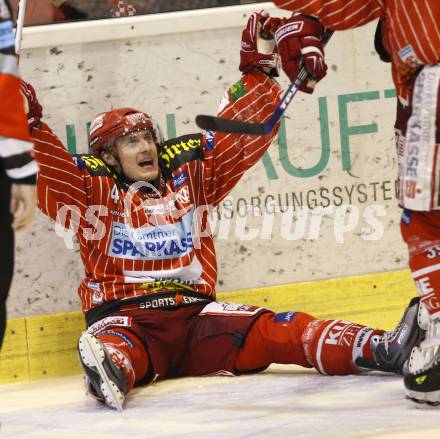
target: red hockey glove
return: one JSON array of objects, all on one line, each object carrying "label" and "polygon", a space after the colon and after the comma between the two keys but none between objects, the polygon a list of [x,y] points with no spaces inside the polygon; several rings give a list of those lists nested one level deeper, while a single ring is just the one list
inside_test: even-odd
[{"label": "red hockey glove", "polygon": [[273,45],[263,54],[263,48],[258,46],[263,46],[262,42],[273,40],[273,36],[281,21],[279,18],[273,18],[265,11],[252,13],[242,34],[239,71],[246,73],[254,69],[261,70],[273,76],[278,76],[277,65],[278,56],[273,53]]},{"label": "red hockey glove", "polygon": [[28,106],[27,118],[29,130],[36,126],[40,121],[42,117],[42,107],[38,101],[36,95],[35,90],[32,85],[22,80],[21,81],[20,88],[22,93],[27,101]]},{"label": "red hockey glove", "polygon": [[321,41],[324,28],[317,19],[300,14],[294,14],[290,19],[283,19],[281,24],[277,29],[275,33],[275,41],[278,52],[281,58],[282,68],[291,81],[296,80],[303,63],[312,77],[312,80],[306,81],[300,88],[300,90],[312,94],[315,84],[326,75],[327,67],[324,58],[324,50]]}]

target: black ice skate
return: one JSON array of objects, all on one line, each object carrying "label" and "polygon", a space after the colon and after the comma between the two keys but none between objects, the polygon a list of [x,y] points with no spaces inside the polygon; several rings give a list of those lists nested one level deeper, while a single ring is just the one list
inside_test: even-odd
[{"label": "black ice skate", "polygon": [[126,379],[121,369],[114,364],[101,342],[97,338],[91,334],[84,332],[81,336],[78,342],[78,350],[81,363],[87,376],[95,398],[122,412],[125,398],[126,386]]},{"label": "black ice skate", "polygon": [[356,359],[356,363],[359,367],[367,369],[400,374],[404,373],[406,367],[406,363],[413,349],[424,337],[425,332],[420,326],[418,322],[419,309],[421,308],[419,297],[414,297],[410,302],[403,316],[394,331],[386,332],[381,335],[376,335],[372,337],[370,343],[372,354],[371,362],[361,357]]},{"label": "black ice skate", "polygon": [[404,382],[407,398],[417,403],[426,404],[433,406],[440,406],[440,319],[432,320],[426,310],[423,308],[424,312],[421,313],[419,318],[420,326],[427,330],[425,340],[421,342],[418,346],[414,348],[409,359],[408,368],[404,376]]}]

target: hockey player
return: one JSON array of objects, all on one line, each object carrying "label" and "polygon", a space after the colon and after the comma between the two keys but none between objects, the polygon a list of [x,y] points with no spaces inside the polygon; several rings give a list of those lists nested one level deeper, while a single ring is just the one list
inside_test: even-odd
[{"label": "hockey player", "polygon": [[[343,30],[361,26],[373,20],[380,19],[375,43],[382,60],[391,63],[391,70],[397,93],[396,140],[399,165],[400,203],[403,208],[401,231],[409,251],[409,265],[423,304],[428,313],[421,324],[427,329],[426,339],[414,352],[409,363],[409,370],[404,379],[407,396],[417,402],[425,402],[435,405],[440,404],[440,240],[440,183],[438,179],[440,131],[440,2],[436,0],[416,0],[409,2],[394,0],[332,0],[273,0],[274,4],[285,9],[317,17],[323,25],[333,30]],[[310,29],[294,27],[303,16],[295,14],[278,28],[275,37],[285,73],[292,79],[296,78],[302,55],[319,60],[322,56],[322,51],[314,49],[307,52],[301,39],[307,38]]]},{"label": "hockey player", "polygon": [[[322,374],[349,374],[371,369],[401,373],[406,359],[422,333],[417,323],[418,299],[412,301],[395,332],[389,333],[341,320],[321,320],[302,312],[275,313],[260,307],[216,301],[215,288],[217,273],[214,243],[207,226],[209,207],[218,205],[237,183],[243,174],[259,160],[271,143],[276,133],[263,137],[237,136],[209,132],[186,135],[162,143],[149,115],[136,109],[120,108],[97,115],[90,125],[89,144],[92,154],[81,154],[71,157],[47,125],[38,120],[32,128],[36,159],[40,166],[38,182],[39,206],[43,212],[74,230],[79,241],[85,276],[78,290],[88,327],[79,339],[78,348],[89,393],[110,406],[121,410],[126,396],[134,386],[170,377],[218,374],[229,375],[262,370],[272,363],[298,364],[308,368],[314,367]],[[258,53],[257,28],[269,34],[273,22],[266,14],[255,14],[251,16],[243,33],[240,69],[245,75],[226,93],[219,114],[224,117],[259,122],[268,118],[278,103],[281,89],[273,77],[276,72],[275,56]]]},{"label": "hockey player", "polygon": [[[14,252],[14,236],[13,229],[19,229],[25,226],[32,220],[36,205],[35,174],[37,169],[35,163],[29,153],[32,145],[27,126],[23,98],[20,93],[20,81],[17,75],[17,61],[14,48],[15,40],[10,4],[5,0],[0,0],[0,101],[1,105],[0,116],[0,227],[2,231],[2,240],[0,248],[0,264],[1,268],[0,287],[0,349],[2,344],[6,326],[6,301],[12,279]],[[12,200],[11,197],[11,184],[12,186]]]}]

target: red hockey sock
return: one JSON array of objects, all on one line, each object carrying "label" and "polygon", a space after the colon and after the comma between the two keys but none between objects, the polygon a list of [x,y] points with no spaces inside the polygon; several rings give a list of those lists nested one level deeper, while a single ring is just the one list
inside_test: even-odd
[{"label": "red hockey sock", "polygon": [[123,328],[118,327],[106,329],[95,335],[104,345],[111,358],[116,364],[122,368],[127,378],[127,384],[128,391],[132,389],[135,383],[143,379],[148,371],[149,362],[147,353],[140,339],[133,333]]},{"label": "red hockey sock", "polygon": [[355,360],[360,357],[370,362],[372,354],[370,344],[371,337],[377,334],[381,334],[385,331],[379,330],[374,330],[359,324],[341,320],[313,320],[306,328],[301,338],[307,359],[321,374],[336,375],[343,375],[355,373],[359,373],[360,369],[355,365]]},{"label": "red hockey sock", "polygon": [[255,323],[246,338],[245,345],[239,353],[235,363],[236,369],[241,372],[256,370],[266,367],[272,363],[295,364],[305,367],[315,367],[321,374],[345,374],[358,373],[359,369],[354,362],[356,358],[362,356],[367,360],[371,359],[370,339],[373,335],[383,333],[358,324],[337,320],[317,320],[308,314],[291,312],[278,314],[267,313],[262,315]]}]

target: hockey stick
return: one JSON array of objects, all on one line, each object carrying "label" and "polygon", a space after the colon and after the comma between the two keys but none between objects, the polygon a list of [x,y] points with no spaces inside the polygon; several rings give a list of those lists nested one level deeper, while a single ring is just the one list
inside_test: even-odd
[{"label": "hockey stick", "polygon": [[20,0],[19,3],[18,15],[16,25],[15,46],[15,51],[17,55],[19,54],[21,50],[21,46],[23,31],[26,7],[27,0]]},{"label": "hockey stick", "polygon": [[[216,131],[228,133],[259,135],[266,135],[270,133],[282,116],[303,82],[309,78],[309,74],[305,67],[302,67],[296,79],[291,83],[282,97],[278,105],[270,119],[266,122],[262,123],[255,123],[245,122],[207,115],[197,115],[195,120],[197,125],[202,129],[209,131]],[[322,44],[326,45],[333,33],[333,30],[325,29],[322,39]]]}]

